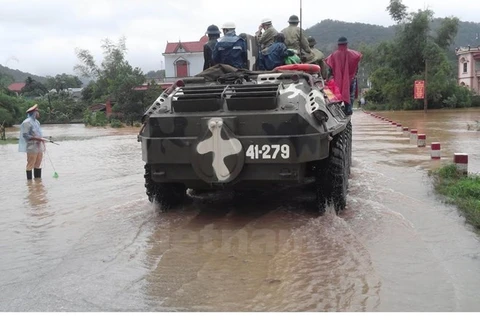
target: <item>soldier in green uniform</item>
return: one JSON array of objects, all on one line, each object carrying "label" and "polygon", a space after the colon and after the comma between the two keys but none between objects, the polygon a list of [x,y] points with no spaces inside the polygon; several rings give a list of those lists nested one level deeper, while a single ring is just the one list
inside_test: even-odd
[{"label": "soldier in green uniform", "polygon": [[296,52],[302,59],[302,61],[306,61],[311,59],[311,55],[312,55],[310,47],[304,30],[301,30],[298,25],[300,21],[297,15],[293,15],[288,19],[289,26],[281,31],[285,36],[285,43],[288,49],[292,49],[296,51]]},{"label": "soldier in green uniform", "polygon": [[323,79],[327,79],[328,75],[328,72],[329,68],[324,59],[325,59],[325,55],[318,49],[314,47],[317,43],[315,39],[311,35],[308,39],[309,46],[311,50],[312,53],[311,58],[305,63],[315,64],[319,65],[321,68],[321,72]]},{"label": "soldier in green uniform", "polygon": [[[261,50],[263,54],[267,51],[268,47],[274,43],[274,39],[275,37],[278,33],[278,31],[273,27],[272,20],[268,18],[262,20],[261,25],[260,25],[258,30],[255,34],[259,46],[260,52]],[[263,33],[261,31],[265,30]]]}]

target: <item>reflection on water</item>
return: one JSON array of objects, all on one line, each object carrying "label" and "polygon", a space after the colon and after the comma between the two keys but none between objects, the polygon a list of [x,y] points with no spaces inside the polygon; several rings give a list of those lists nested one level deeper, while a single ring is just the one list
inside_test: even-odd
[{"label": "reflection on water", "polygon": [[48,203],[47,195],[47,191],[42,181],[38,179],[34,179],[36,180],[31,180],[26,182],[27,188],[27,199],[32,209],[38,212],[46,208],[46,204]]},{"label": "reflection on water", "polygon": [[[415,145],[409,145],[404,143],[407,139],[400,133],[395,132],[395,128],[383,121],[372,117],[366,122],[359,125],[363,130],[374,130],[378,134],[384,137],[375,137],[374,141],[385,141],[389,144],[397,144],[393,148],[384,147],[387,151],[387,156],[392,152],[397,152],[403,155],[403,157],[396,157],[395,163],[398,165],[421,166],[425,168],[434,168],[438,166],[438,162],[433,162],[429,161],[430,153],[429,145],[433,142],[440,142],[442,149],[443,163],[453,162],[453,153],[467,153],[470,155],[469,164],[469,172],[480,172],[480,131],[472,131],[468,130],[468,124],[473,124],[476,120],[480,120],[480,109],[460,109],[456,110],[431,110],[426,114],[422,111],[409,111],[373,112],[389,119],[411,129],[417,129],[419,133],[427,135],[427,148],[419,148]],[[392,159],[386,159],[387,164]]]}]

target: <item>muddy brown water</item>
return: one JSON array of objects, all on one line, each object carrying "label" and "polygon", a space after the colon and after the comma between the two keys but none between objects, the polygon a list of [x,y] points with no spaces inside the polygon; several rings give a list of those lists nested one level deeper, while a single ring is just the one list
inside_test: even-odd
[{"label": "muddy brown water", "polygon": [[[455,111],[381,113],[391,119],[427,134],[428,144],[433,141],[442,143],[444,160],[430,161],[429,148],[419,149],[392,126],[361,112],[355,112],[353,164],[347,208],[339,217],[329,212],[325,216],[315,217],[304,204],[308,197],[301,189],[273,191],[261,199],[251,198],[235,201],[229,194],[197,199],[169,213],[160,213],[146,198],[143,182],[143,167],[140,145],[136,140],[137,129],[95,129],[77,125],[43,125],[45,135],[54,137],[61,145],[49,145],[42,180],[29,183],[25,180],[24,155],[17,152],[17,145],[0,145],[0,311],[480,311],[480,241],[476,233],[467,225],[455,207],[443,204],[432,191],[427,170],[450,162],[454,151],[470,154],[470,172],[480,172],[480,132],[467,131],[467,125],[480,118],[480,110]],[[60,177],[54,180],[52,162]],[[17,136],[18,130],[9,129],[8,135]]]}]

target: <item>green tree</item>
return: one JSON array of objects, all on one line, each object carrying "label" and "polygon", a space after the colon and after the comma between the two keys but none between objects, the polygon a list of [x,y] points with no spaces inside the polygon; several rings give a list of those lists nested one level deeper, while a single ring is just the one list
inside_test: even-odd
[{"label": "green tree", "polygon": [[387,8],[387,10],[394,21],[398,23],[402,22],[407,16],[407,7],[403,4],[401,0],[390,0],[390,4]]},{"label": "green tree", "polygon": [[104,39],[102,43],[104,58],[101,64],[98,66],[89,50],[77,49],[77,57],[82,62],[73,68],[82,76],[94,79],[87,87],[89,91],[87,97],[91,99],[97,99],[101,97],[109,96],[121,103],[134,100],[136,99],[133,88],[144,83],[146,79],[142,71],[138,68],[133,68],[126,59],[126,40],[123,36],[116,45],[108,39]]},{"label": "green tree", "polygon": [[[393,20],[397,22],[397,33],[392,41],[386,41],[374,47],[366,48],[364,62],[371,72],[370,77],[372,89],[367,96],[367,100],[388,104],[394,108],[414,108],[419,109],[423,107],[423,101],[413,100],[413,88],[415,80],[425,79],[425,73],[428,68],[428,99],[429,105],[439,107],[455,104],[467,106],[469,100],[464,91],[458,91],[454,71],[448,57],[448,51],[457,34],[459,20],[454,17],[441,19],[434,33],[432,29],[434,14],[431,10],[420,10],[406,15],[406,9],[401,0],[392,0],[387,8]],[[461,100],[457,96],[451,98],[455,95],[462,96]]]},{"label": "green tree", "polygon": [[77,77],[79,76],[68,75],[64,73],[62,74],[58,74],[54,77],[47,77],[47,79],[45,82],[45,87],[49,90],[55,89],[58,92],[70,88],[79,88],[83,85],[82,81]]}]

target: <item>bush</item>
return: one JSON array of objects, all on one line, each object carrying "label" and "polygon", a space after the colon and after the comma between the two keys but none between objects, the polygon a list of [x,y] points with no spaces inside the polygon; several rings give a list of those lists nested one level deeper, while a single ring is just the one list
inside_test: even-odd
[{"label": "bush", "polygon": [[472,97],[472,107],[480,107],[480,95],[475,95],[473,96]]},{"label": "bush", "polygon": [[110,124],[112,128],[123,128],[124,126],[122,122],[116,119],[115,119],[111,121]]},{"label": "bush", "polygon": [[4,124],[5,127],[8,127],[13,125],[14,123],[14,118],[12,114],[8,111],[6,109],[0,108],[0,125]]},{"label": "bush", "polygon": [[101,126],[103,127],[107,125],[108,121],[106,116],[104,112],[91,112],[91,111],[87,109],[84,113],[84,122],[85,126],[94,126],[96,127]]}]

